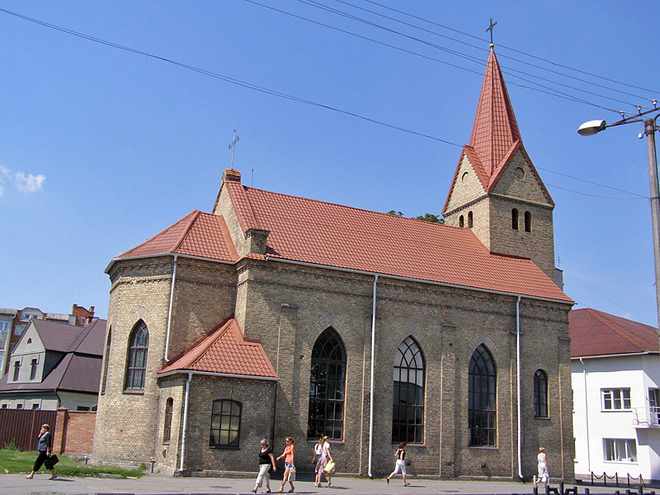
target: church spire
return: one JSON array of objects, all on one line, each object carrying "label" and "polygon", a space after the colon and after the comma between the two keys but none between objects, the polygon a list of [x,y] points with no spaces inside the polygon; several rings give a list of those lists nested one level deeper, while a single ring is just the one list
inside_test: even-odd
[{"label": "church spire", "polygon": [[500,167],[504,165],[503,161],[517,141],[521,140],[519,129],[501,70],[492,43],[490,52],[469,145],[474,151],[480,160],[486,174],[491,178],[496,175]]}]

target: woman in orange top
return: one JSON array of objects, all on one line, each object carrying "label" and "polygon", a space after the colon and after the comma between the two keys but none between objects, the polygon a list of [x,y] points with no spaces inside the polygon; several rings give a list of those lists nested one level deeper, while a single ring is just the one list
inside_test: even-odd
[{"label": "woman in orange top", "polygon": [[281,455],[276,459],[279,460],[284,457],[285,461],[284,465],[285,469],[283,476],[282,485],[278,491],[279,493],[283,492],[285,486],[287,481],[289,482],[291,489],[290,487],[289,493],[293,493],[295,489],[293,482],[292,482],[295,477],[291,475],[293,470],[295,473],[295,466],[294,462],[295,450],[294,441],[293,437],[286,437],[286,447],[282,455]]}]

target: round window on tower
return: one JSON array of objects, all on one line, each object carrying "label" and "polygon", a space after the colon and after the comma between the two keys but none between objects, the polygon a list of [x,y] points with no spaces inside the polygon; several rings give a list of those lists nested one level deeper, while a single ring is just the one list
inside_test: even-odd
[{"label": "round window on tower", "polygon": [[514,171],[514,173],[517,179],[523,179],[525,176],[525,172],[523,168],[519,167],[517,167]]}]

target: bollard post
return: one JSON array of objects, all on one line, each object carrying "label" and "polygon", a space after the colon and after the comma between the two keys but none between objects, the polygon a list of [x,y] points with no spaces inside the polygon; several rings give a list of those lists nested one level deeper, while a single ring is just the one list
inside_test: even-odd
[{"label": "bollard post", "polygon": [[153,475],[154,471],[155,460],[151,459],[153,460],[150,460],[151,468],[150,466],[150,471]]},{"label": "bollard post", "polygon": [[535,484],[533,488],[533,495],[538,495],[538,486]]},{"label": "bollard post", "polygon": [[590,490],[589,488],[585,488],[585,495],[590,495]]}]

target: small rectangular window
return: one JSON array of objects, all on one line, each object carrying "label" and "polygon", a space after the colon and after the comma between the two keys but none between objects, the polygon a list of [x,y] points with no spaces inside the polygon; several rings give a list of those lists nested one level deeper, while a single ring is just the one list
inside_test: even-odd
[{"label": "small rectangular window", "polygon": [[37,374],[37,370],[38,360],[36,359],[32,359],[31,362],[30,376],[30,380],[34,380],[35,379]]},{"label": "small rectangular window", "polygon": [[630,388],[615,388],[613,389],[601,389],[602,399],[602,410],[631,410]]},{"label": "small rectangular window", "polygon": [[14,366],[13,381],[18,381],[20,374],[20,370],[21,364],[19,360],[15,361]]},{"label": "small rectangular window", "polygon": [[626,462],[637,462],[636,453],[636,441],[633,439],[604,439],[605,455],[605,461]]}]

